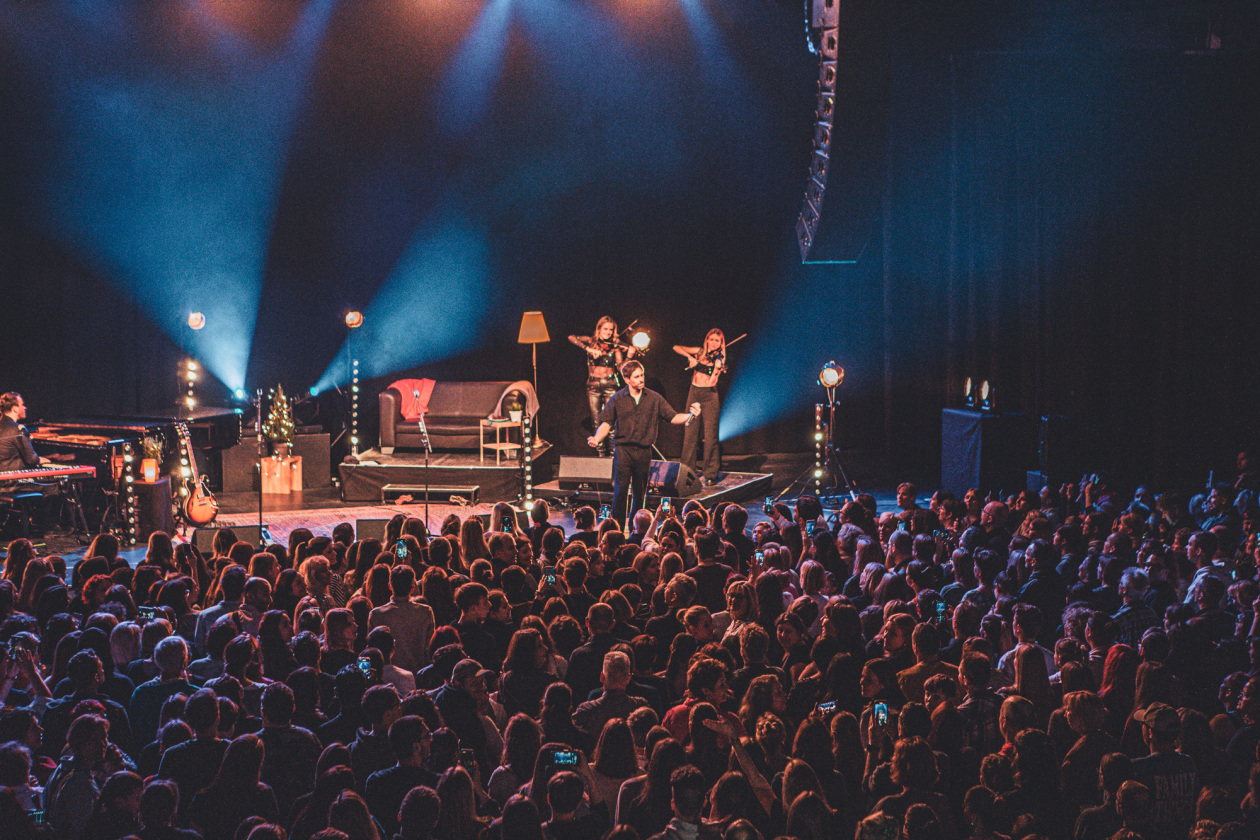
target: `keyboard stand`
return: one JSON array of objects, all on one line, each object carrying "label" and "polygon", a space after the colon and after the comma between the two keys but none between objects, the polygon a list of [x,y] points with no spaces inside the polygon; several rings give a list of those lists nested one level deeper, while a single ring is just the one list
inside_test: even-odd
[{"label": "keyboard stand", "polygon": [[90,533],[78,488],[78,482],[63,478],[59,480],[63,505],[68,504],[70,508],[71,518],[72,534],[79,537],[80,541],[86,546],[89,542]]}]

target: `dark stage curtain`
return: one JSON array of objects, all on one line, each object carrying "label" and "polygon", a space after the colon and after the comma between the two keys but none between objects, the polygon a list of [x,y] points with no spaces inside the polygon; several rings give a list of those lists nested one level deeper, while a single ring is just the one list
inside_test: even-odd
[{"label": "dark stage curtain", "polygon": [[1260,221],[1257,61],[1255,54],[1200,56],[1148,52],[1101,54],[997,52],[902,61],[890,129],[888,185],[882,231],[887,446],[894,454],[923,455],[935,441],[942,406],[960,406],[964,377],[987,378],[995,385],[998,408],[1035,414],[1067,414],[1101,431],[1114,466],[1132,465],[1134,479],[1205,479],[1208,467],[1230,464],[1238,446],[1253,444],[1259,399],[1257,370],[1260,255],[1254,231]]}]

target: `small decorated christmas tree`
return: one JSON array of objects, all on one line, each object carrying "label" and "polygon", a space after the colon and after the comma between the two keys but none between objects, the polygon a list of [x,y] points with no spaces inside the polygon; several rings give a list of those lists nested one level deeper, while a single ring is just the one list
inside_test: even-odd
[{"label": "small decorated christmas tree", "polygon": [[285,396],[282,385],[278,385],[272,398],[268,415],[264,428],[264,434],[274,444],[291,444],[294,432],[294,426],[290,401]]}]

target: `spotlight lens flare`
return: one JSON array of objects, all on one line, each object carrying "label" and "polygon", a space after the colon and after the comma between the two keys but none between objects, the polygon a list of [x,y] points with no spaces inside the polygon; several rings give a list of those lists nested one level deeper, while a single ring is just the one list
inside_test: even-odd
[{"label": "spotlight lens flare", "polygon": [[188,317],[188,326],[194,330],[200,330],[206,326],[206,320],[204,314],[200,312],[191,312]]}]

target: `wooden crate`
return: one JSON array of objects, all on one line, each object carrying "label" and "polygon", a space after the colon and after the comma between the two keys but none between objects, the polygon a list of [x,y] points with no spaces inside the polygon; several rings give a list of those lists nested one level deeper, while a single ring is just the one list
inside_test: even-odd
[{"label": "wooden crate", "polygon": [[267,494],[281,494],[286,495],[302,490],[302,456],[291,456],[286,458],[269,457],[262,460],[262,493]]}]

